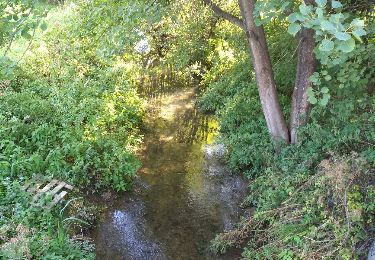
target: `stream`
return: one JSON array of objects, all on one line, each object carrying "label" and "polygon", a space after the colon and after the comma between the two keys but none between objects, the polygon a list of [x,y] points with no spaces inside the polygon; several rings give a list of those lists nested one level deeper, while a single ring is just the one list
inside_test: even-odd
[{"label": "stream", "polygon": [[194,88],[185,88],[149,98],[147,116],[144,129],[144,146],[138,155],[143,165],[138,174],[133,191],[102,201],[106,207],[93,231],[92,237],[95,243],[97,259],[193,259],[239,259],[239,255],[234,252],[223,256],[211,255],[209,248],[210,242],[218,232],[233,229],[241,214],[241,210],[238,206],[243,199],[246,189],[246,182],[239,175],[232,175],[223,162],[225,150],[222,145],[212,143],[217,133],[218,124],[215,120],[198,112],[195,106],[196,94]]}]

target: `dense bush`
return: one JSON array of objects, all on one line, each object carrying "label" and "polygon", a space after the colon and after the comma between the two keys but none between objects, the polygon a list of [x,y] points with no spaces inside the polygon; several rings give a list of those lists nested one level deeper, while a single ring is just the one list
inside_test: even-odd
[{"label": "dense bush", "polygon": [[[132,75],[121,56],[116,55],[107,60],[101,56],[86,34],[80,30],[80,9],[75,4],[52,8],[46,21],[47,31],[37,30],[24,57],[20,57],[9,51],[8,60],[19,60],[17,66],[13,66],[12,75],[5,80],[1,80],[0,93],[0,259],[94,259],[93,246],[88,243],[73,239],[68,223],[80,219],[71,219],[63,212],[59,213],[57,206],[52,211],[30,203],[30,196],[19,188],[29,179],[41,176],[47,179],[55,178],[69,183],[80,189],[87,187],[94,190],[112,188],[118,191],[129,190],[134,176],[140,165],[135,153],[142,139],[138,129],[144,114],[143,101],[139,98],[134,85]],[[26,43],[24,38],[16,38],[12,44],[16,49]]]},{"label": "dense bush", "polygon": [[[247,259],[291,259],[332,258],[339,255],[346,260],[366,256],[370,239],[374,234],[372,228],[374,221],[374,152],[375,138],[373,130],[375,126],[374,113],[375,104],[372,96],[375,74],[373,67],[367,64],[374,64],[373,50],[375,45],[370,41],[354,50],[341,67],[321,67],[316,75],[320,87],[329,89],[331,98],[327,106],[314,106],[310,114],[311,118],[307,125],[299,129],[299,144],[283,148],[280,154],[275,154],[262,113],[254,77],[248,69],[249,65],[248,61],[240,59],[228,66],[227,60],[217,60],[212,69],[205,75],[204,82],[207,87],[200,99],[200,106],[202,110],[216,113],[220,122],[221,141],[228,147],[228,163],[234,171],[244,173],[250,178],[249,195],[243,205],[256,208],[254,215],[244,219],[237,230],[219,235],[212,243],[214,251],[225,251],[228,246],[245,246],[243,256]],[[280,87],[280,97],[286,117],[290,114],[288,100],[292,90],[292,66],[287,66],[294,61],[290,56],[283,57],[280,53],[286,48],[284,36],[277,36],[271,40],[271,53],[276,65],[284,69],[277,69],[276,78]],[[337,177],[342,178],[341,189],[336,186]],[[238,53],[242,50],[234,49]]]},{"label": "dense bush", "polygon": [[[33,54],[24,61],[14,79],[9,83],[12,90],[2,94],[0,104],[1,132],[1,170],[14,179],[18,177],[30,177],[36,173],[57,177],[78,185],[93,183],[99,186],[111,185],[118,190],[126,190],[139,164],[132,154],[140,140],[137,131],[142,115],[142,102],[137,96],[135,89],[127,78],[127,72],[110,64],[95,64],[100,61],[94,54],[90,46],[70,37],[75,37],[74,31],[69,33],[69,27],[65,28],[60,25],[33,46]],[[68,49],[69,45],[75,45],[74,49]]]}]

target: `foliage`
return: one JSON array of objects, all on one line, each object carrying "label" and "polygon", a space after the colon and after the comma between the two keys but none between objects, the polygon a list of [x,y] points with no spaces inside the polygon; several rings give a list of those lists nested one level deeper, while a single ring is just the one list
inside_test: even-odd
[{"label": "foliage", "polygon": [[18,39],[22,37],[24,41],[30,41],[38,29],[43,31],[47,29],[47,25],[44,19],[47,14],[48,10],[47,6],[42,4],[38,1],[34,0],[17,0],[15,1],[0,1],[0,14],[1,12],[0,22],[0,77],[10,77],[17,62],[12,61],[7,55],[10,51],[13,43]]},{"label": "foliage", "polygon": [[[60,6],[39,6],[44,10],[51,10],[42,28],[36,29],[31,38],[21,34],[15,34],[13,39],[7,39],[8,43],[12,43],[9,50],[5,49],[6,67],[10,64],[13,69],[12,75],[1,75],[0,85],[0,259],[94,259],[93,246],[85,240],[74,240],[75,229],[68,222],[80,222],[79,218],[59,213],[58,207],[51,211],[31,204],[30,195],[20,190],[20,185],[39,174],[48,179],[54,178],[65,181],[81,189],[87,187],[97,191],[106,188],[112,188],[118,191],[129,190],[134,176],[140,164],[135,155],[141,141],[139,129],[144,112],[142,99],[138,96],[135,85],[136,79],[133,64],[126,62],[126,57],[118,54],[108,57],[101,54],[98,43],[90,39],[90,34],[84,30],[88,20],[84,20],[83,8],[72,3]],[[26,45],[28,49],[20,53],[13,50]],[[31,12],[30,17],[39,19],[38,12]]]},{"label": "foliage", "polygon": [[[60,32],[57,28],[47,36],[48,41],[36,43],[33,50],[34,55],[25,60],[20,71],[9,85],[12,90],[1,97],[1,152],[2,158],[1,169],[7,176],[28,178],[37,172],[63,179],[73,184],[80,185],[92,183],[98,186],[111,185],[118,190],[128,190],[130,181],[139,165],[132,153],[139,140],[136,128],[140,122],[142,114],[142,104],[131,84],[127,79],[126,71],[106,65],[96,65],[87,45],[69,40],[70,36],[63,32],[69,29],[63,27]],[[72,52],[66,48],[71,44],[77,46]]]},{"label": "foliage", "polygon": [[[322,66],[330,68],[343,64],[352,57],[351,53],[355,50],[356,45],[356,41],[363,43],[362,37],[368,33],[364,30],[365,24],[365,20],[358,18],[350,19],[353,15],[342,11],[344,5],[338,1],[332,1],[329,9],[327,1],[315,0],[316,6],[301,4],[298,11],[293,13],[288,16],[289,25],[288,30],[290,34],[295,35],[303,28],[311,29],[315,31],[315,38],[318,44],[316,51],[316,56],[319,60]],[[310,104],[316,104],[319,100],[319,105],[326,106],[331,96],[327,87],[316,89],[309,88],[308,93]],[[312,80],[316,88],[320,86],[319,76],[329,82],[332,78],[325,69],[321,74],[315,73]]]},{"label": "foliage", "polygon": [[[242,31],[212,15],[201,1],[117,1],[113,0],[73,1],[59,7],[26,0],[22,1],[0,1],[0,45],[2,54],[0,65],[0,256],[6,259],[94,259],[92,245],[73,239],[74,229],[66,222],[79,221],[84,214],[63,214],[57,209],[50,211],[29,204],[30,195],[19,189],[23,182],[37,174],[66,181],[80,188],[89,187],[98,190],[111,187],[119,191],[129,190],[139,163],[134,155],[141,141],[139,129],[144,113],[142,100],[138,95],[136,86],[142,85],[141,94],[155,94],[161,89],[193,82],[193,78],[199,80],[201,95],[199,104],[202,111],[216,114],[220,121],[220,140],[228,149],[228,164],[234,171],[244,173],[250,180],[250,193],[244,205],[255,208],[254,216],[243,219],[236,231],[217,236],[212,245],[218,252],[243,242],[243,257],[250,259],[337,257],[351,259],[363,256],[368,245],[365,241],[373,236],[374,196],[373,176],[375,136],[373,132],[375,124],[373,91],[375,74],[374,59],[373,19],[365,4],[354,7],[352,1],[335,1],[315,0],[316,6],[300,5],[301,1],[256,1],[256,23],[265,25],[278,91],[284,114],[288,117],[295,76],[297,41],[293,36],[304,28],[312,28],[316,33],[318,69],[311,79],[315,86],[309,90],[309,100],[313,107],[308,124],[299,128],[299,145],[282,148],[280,155],[274,154],[261,108],[255,79]],[[217,1],[220,5],[238,15],[238,4],[234,1]],[[163,85],[172,78],[172,85]]]},{"label": "foliage", "polygon": [[[223,142],[228,149],[228,163],[234,171],[245,173],[250,179],[250,193],[244,205],[255,208],[254,215],[243,219],[236,230],[222,234],[212,241],[212,248],[217,252],[223,252],[232,246],[246,247],[242,256],[247,259],[258,259],[333,258],[341,256],[346,259],[353,259],[367,255],[368,242],[374,235],[371,229],[374,213],[373,175],[375,138],[373,131],[375,124],[373,116],[375,105],[372,95],[375,75],[373,70],[374,58],[373,54],[374,40],[366,36],[362,38],[363,43],[345,54],[342,50],[329,53],[330,62],[320,59],[318,70],[312,78],[315,85],[310,98],[313,104],[319,102],[319,106],[313,106],[308,124],[299,129],[299,145],[285,147],[279,155],[274,155],[262,113],[253,73],[248,70],[250,64],[246,57],[246,51],[230,40],[236,37],[225,35],[224,38],[228,44],[225,48],[215,45],[219,50],[212,48],[211,56],[220,57],[219,53],[230,48],[236,57],[232,62],[226,58],[213,60],[212,67],[205,75],[203,83],[206,87],[200,100],[200,106],[203,111],[215,113],[219,118],[221,136],[219,142]],[[293,89],[295,61],[294,57],[296,42],[279,31],[286,31],[285,22],[274,20],[268,24],[265,19],[265,29],[270,36],[269,45],[277,82],[279,95],[286,116],[289,115],[289,102]],[[338,165],[350,167],[342,172],[346,189],[338,190],[332,182],[336,177],[327,177],[328,172],[339,172]],[[283,11],[277,11],[285,1],[274,6],[273,18],[277,12],[281,19],[285,18]],[[365,17],[366,23],[359,26],[366,31],[371,31],[371,21]],[[342,58],[339,63],[333,64],[334,57],[339,51]],[[218,26],[217,30],[225,30],[229,35],[237,32]],[[258,1],[257,5],[270,4],[276,1]],[[335,16],[334,12],[330,10],[325,17]],[[222,33],[214,36],[215,42],[219,42],[215,37],[223,37]],[[352,19],[344,25],[349,29]],[[316,54],[323,56],[322,52],[317,48]],[[355,198],[356,203],[349,202],[350,198]],[[318,34],[317,41],[321,42],[322,38]],[[320,169],[325,162],[327,169]],[[315,24],[317,31],[323,28]],[[261,17],[265,18],[268,13],[263,13]],[[354,15],[348,14],[346,20]],[[354,26],[349,32],[355,32]],[[288,5],[283,10],[293,7]]]},{"label": "foliage", "polygon": [[58,213],[36,206],[30,206],[31,195],[26,193],[20,189],[21,187],[20,182],[16,181],[11,181],[9,178],[1,179],[1,183],[5,188],[4,195],[0,201],[0,257],[3,259],[95,259],[92,250],[92,246],[86,242],[81,242],[70,238],[62,226],[62,220],[55,217]]},{"label": "foliage", "polygon": [[343,259],[355,259],[366,256],[367,251],[362,249],[368,247],[368,243],[364,238],[370,236],[370,230],[374,220],[374,187],[371,183],[374,171],[369,169],[370,165],[355,153],[344,157],[333,156],[328,160],[323,160],[318,166],[318,173],[311,177],[301,172],[292,175],[275,171],[266,172],[262,178],[258,178],[251,187],[253,193],[250,198],[261,197],[270,201],[271,188],[278,190],[277,183],[292,186],[290,177],[294,176],[294,182],[301,184],[289,190],[277,208],[264,202],[258,204],[259,208],[252,217],[241,224],[239,229],[219,236],[215,240],[216,249],[226,250],[222,245],[235,245],[243,242],[249,238],[248,246],[245,250],[243,255],[245,259],[284,259],[305,258],[309,259],[324,258],[333,258],[340,255]]}]

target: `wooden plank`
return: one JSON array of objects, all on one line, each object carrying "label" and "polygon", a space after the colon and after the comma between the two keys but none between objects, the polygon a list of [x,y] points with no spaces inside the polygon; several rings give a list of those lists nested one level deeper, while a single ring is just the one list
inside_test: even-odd
[{"label": "wooden plank", "polygon": [[33,193],[37,191],[42,184],[38,183],[37,183],[29,189],[27,190],[29,193]]},{"label": "wooden plank", "polygon": [[60,182],[52,191],[48,192],[48,194],[53,195],[55,194],[65,186],[67,184],[64,182]]},{"label": "wooden plank", "polygon": [[54,180],[52,180],[42,189],[37,192],[42,193],[49,191],[52,187],[56,185],[57,182],[58,184],[58,180],[52,179]]},{"label": "wooden plank", "polygon": [[38,190],[36,194],[33,197],[33,198],[32,202],[36,202],[37,199],[44,193],[48,192],[52,187],[56,185],[57,182],[58,184],[58,181],[54,179],[52,181],[47,184],[44,188]]},{"label": "wooden plank", "polygon": [[56,205],[59,201],[65,197],[67,193],[67,191],[64,191],[60,192],[61,193],[55,195],[51,205],[52,206]]},{"label": "wooden plank", "polygon": [[72,185],[66,184],[65,183],[65,188],[70,189],[68,190],[72,190],[74,187]]},{"label": "wooden plank", "polygon": [[20,188],[25,191],[26,191],[32,183],[32,181],[28,181]]},{"label": "wooden plank", "polygon": [[43,187],[43,185],[46,181],[40,181],[39,183],[40,178],[36,181],[28,181],[23,187],[22,185],[22,189],[32,194],[34,194],[32,201],[32,205],[37,205],[37,201],[43,194],[50,195],[54,198],[53,199],[51,203],[47,203],[48,205],[43,206],[46,208],[50,208],[60,202],[68,193],[68,191],[62,189],[72,190],[74,187],[62,181],[59,181],[55,179],[53,179],[50,181]]}]

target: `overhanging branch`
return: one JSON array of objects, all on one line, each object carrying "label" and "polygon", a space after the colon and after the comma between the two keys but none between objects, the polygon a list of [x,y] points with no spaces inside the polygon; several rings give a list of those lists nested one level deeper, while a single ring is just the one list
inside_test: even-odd
[{"label": "overhanging branch", "polygon": [[206,4],[219,16],[240,27],[241,29],[245,30],[245,27],[243,23],[243,20],[223,10],[218,6],[210,0],[203,0],[205,4]]}]

